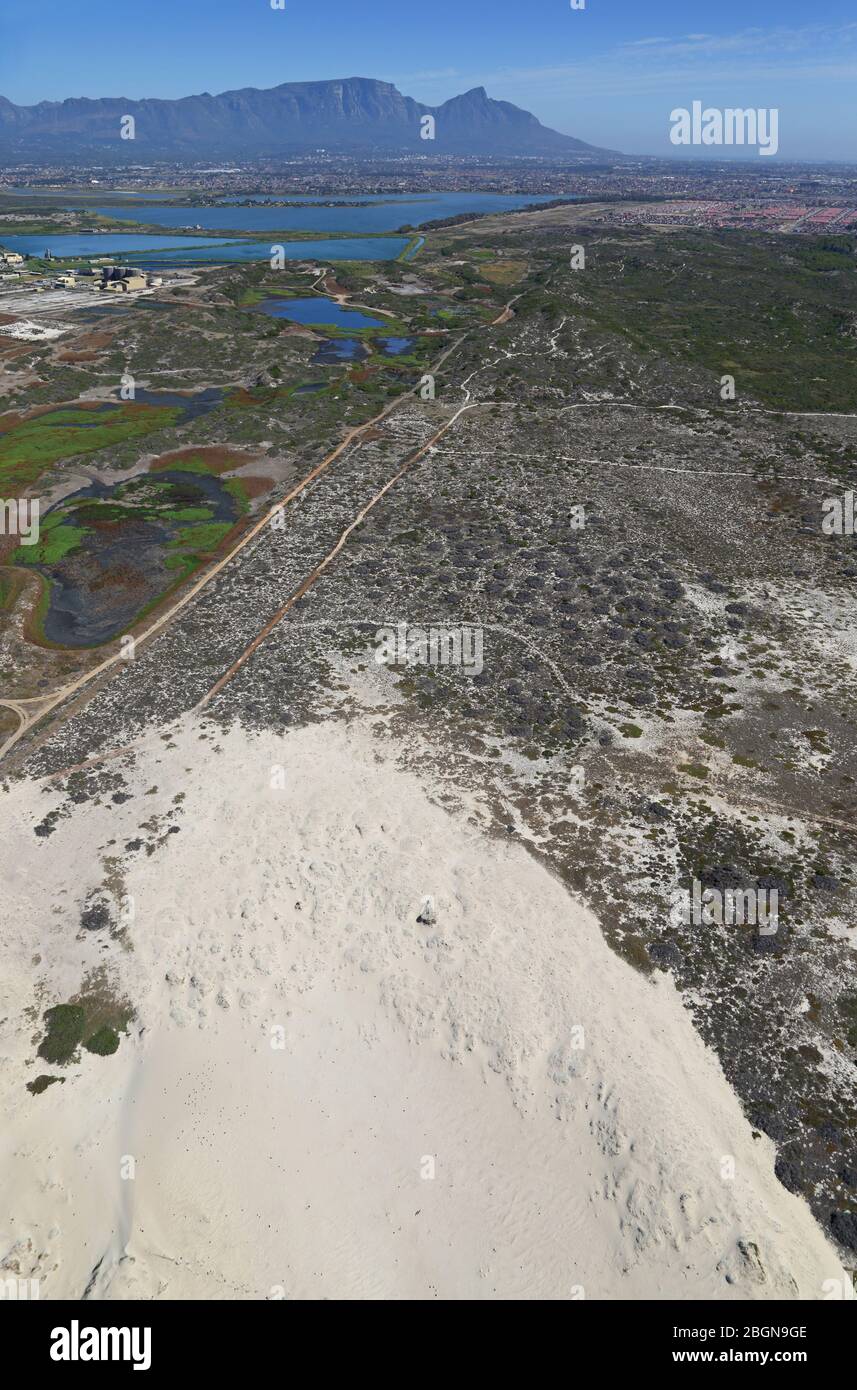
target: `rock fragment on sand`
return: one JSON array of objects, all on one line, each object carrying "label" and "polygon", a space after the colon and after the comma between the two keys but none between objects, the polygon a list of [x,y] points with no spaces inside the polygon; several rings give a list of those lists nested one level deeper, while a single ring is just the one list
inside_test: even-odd
[{"label": "rock fragment on sand", "polygon": [[434,899],[426,896],[423,900],[421,911],[417,919],[418,924],[429,927],[437,924],[437,917],[434,904]]}]

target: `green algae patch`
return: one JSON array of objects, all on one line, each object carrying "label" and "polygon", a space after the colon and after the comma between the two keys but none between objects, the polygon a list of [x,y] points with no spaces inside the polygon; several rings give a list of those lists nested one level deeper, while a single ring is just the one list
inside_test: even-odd
[{"label": "green algae patch", "polygon": [[233,528],[234,523],[224,522],[195,525],[181,529],[170,546],[166,564],[169,569],[176,569],[186,565],[196,566],[213,553]]},{"label": "green algae patch", "polygon": [[66,458],[90,454],[164,428],[177,422],[182,413],[181,407],[153,406],[129,402],[98,409],[86,404],[72,408],[49,411],[18,422],[0,435],[0,487],[10,493],[21,491],[35,483],[44,472]]},{"label": "green algae patch", "polygon": [[11,556],[11,563],[26,565],[48,565],[56,563],[79,548],[87,533],[87,528],[67,523],[67,514],[60,509],[46,518],[40,527],[39,540],[33,545],[19,547]]}]

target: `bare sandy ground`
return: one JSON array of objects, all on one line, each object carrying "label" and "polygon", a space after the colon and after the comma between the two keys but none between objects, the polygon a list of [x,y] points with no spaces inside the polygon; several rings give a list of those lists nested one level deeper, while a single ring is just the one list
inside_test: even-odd
[{"label": "bare sandy ground", "polygon": [[[241,731],[201,740],[201,726],[189,718],[168,745],[154,733],[127,774],[132,800],[75,806],[47,840],[32,829],[60,799],[55,789],[20,783],[0,797],[0,835],[5,863],[0,936],[0,1267],[40,1281],[40,1297],[452,1299],[823,1298],[826,1281],[844,1278],[839,1261],[804,1205],[775,1182],[771,1143],[753,1134],[714,1057],[699,1040],[668,977],[646,980],[610,952],[595,921],[521,846],[486,836],[477,804],[451,811],[363,726],[329,723],[275,738]],[[48,1067],[34,1057],[44,1009],[70,999],[97,969],[135,1003],[136,1019],[114,1057],[83,1055],[65,1069],[66,1082],[32,1097],[24,1084]],[[126,944],[78,926],[83,899],[107,877],[131,917]],[[124,854],[125,842],[138,838],[161,847]],[[428,896],[434,899],[435,924],[417,922]]]}]

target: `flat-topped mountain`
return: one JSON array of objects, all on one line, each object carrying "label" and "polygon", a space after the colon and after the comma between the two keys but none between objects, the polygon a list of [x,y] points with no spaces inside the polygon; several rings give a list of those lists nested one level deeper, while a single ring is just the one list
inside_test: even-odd
[{"label": "flat-topped mountain", "polygon": [[[113,147],[118,156],[134,160],[145,154],[257,156],[307,151],[323,147],[333,150],[442,152],[460,154],[601,156],[612,153],[547,128],[530,113],[507,102],[493,100],[481,86],[432,108],[401,94],[393,84],[365,78],[285,84],[266,90],[247,88],[215,95],[204,93],[179,99],[75,98],[20,107],[0,96],[0,152],[4,157],[42,152],[69,155],[105,154]],[[423,117],[435,117],[435,140],[422,139]],[[120,138],[122,118],[134,117],[134,140]]]}]

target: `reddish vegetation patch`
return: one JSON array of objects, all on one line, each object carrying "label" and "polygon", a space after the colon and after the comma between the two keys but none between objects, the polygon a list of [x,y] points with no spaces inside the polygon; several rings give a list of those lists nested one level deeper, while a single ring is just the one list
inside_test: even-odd
[{"label": "reddish vegetation patch", "polygon": [[87,350],[100,350],[110,346],[116,336],[115,332],[102,331],[102,332],[88,334],[78,340],[78,347]]},{"label": "reddish vegetation patch", "polygon": [[323,287],[326,293],[332,296],[341,296],[347,294],[346,289],[342,286],[333,278],[328,276],[323,282]]},{"label": "reddish vegetation patch", "polygon": [[20,539],[16,536],[0,534],[0,565],[11,555],[11,553],[19,547]]},{"label": "reddish vegetation patch", "polygon": [[248,500],[265,494],[271,489],[271,479],[263,477],[242,476],[239,480]]},{"label": "reddish vegetation patch", "polygon": [[103,331],[83,335],[57,353],[58,360],[65,362],[86,362],[96,360],[99,353],[110,346],[114,342],[115,333]]},{"label": "reddish vegetation patch", "polygon": [[47,579],[36,571],[29,571],[30,584],[26,596],[21,601],[20,613],[23,618],[23,633],[25,642],[34,646],[51,645],[43,642],[39,632],[40,624],[40,611],[48,600],[49,588]]},{"label": "reddish vegetation patch", "polygon": [[[0,433],[13,429],[44,414],[72,408],[95,411],[104,405],[103,401],[78,399],[71,401],[61,401],[35,407],[23,413],[15,411],[11,411],[0,414]],[[126,403],[126,408],[137,413],[147,407],[137,404]],[[42,385],[47,384],[40,380],[34,380],[33,385]]]},{"label": "reddish vegetation patch", "polygon": [[232,392],[229,399],[229,406],[236,408],[256,408],[259,404],[259,399],[248,391],[246,388],[241,387]]},{"label": "reddish vegetation patch", "polygon": [[240,468],[258,459],[259,455],[254,452],[245,452],[221,446],[189,447],[160,456],[152,465],[149,471],[154,473],[168,470],[183,462],[194,460],[200,461],[213,472],[222,473]]},{"label": "reddish vegetation patch", "polygon": [[290,323],[284,320],[277,320],[280,326],[280,335],[308,337],[313,339],[317,336],[312,329],[301,325]]},{"label": "reddish vegetation patch", "polygon": [[32,350],[33,344],[16,340],[3,338],[0,342],[0,356],[8,359],[12,359],[24,355]]},{"label": "reddish vegetation patch", "polygon": [[349,379],[358,384],[366,381],[375,373],[377,369],[373,367],[352,367],[349,372]]},{"label": "reddish vegetation patch", "polygon": [[121,589],[131,594],[139,593],[145,594],[145,584],[143,576],[138,572],[123,565],[119,565],[110,570],[106,570],[93,579],[89,586],[92,592],[97,592],[101,590]]}]

